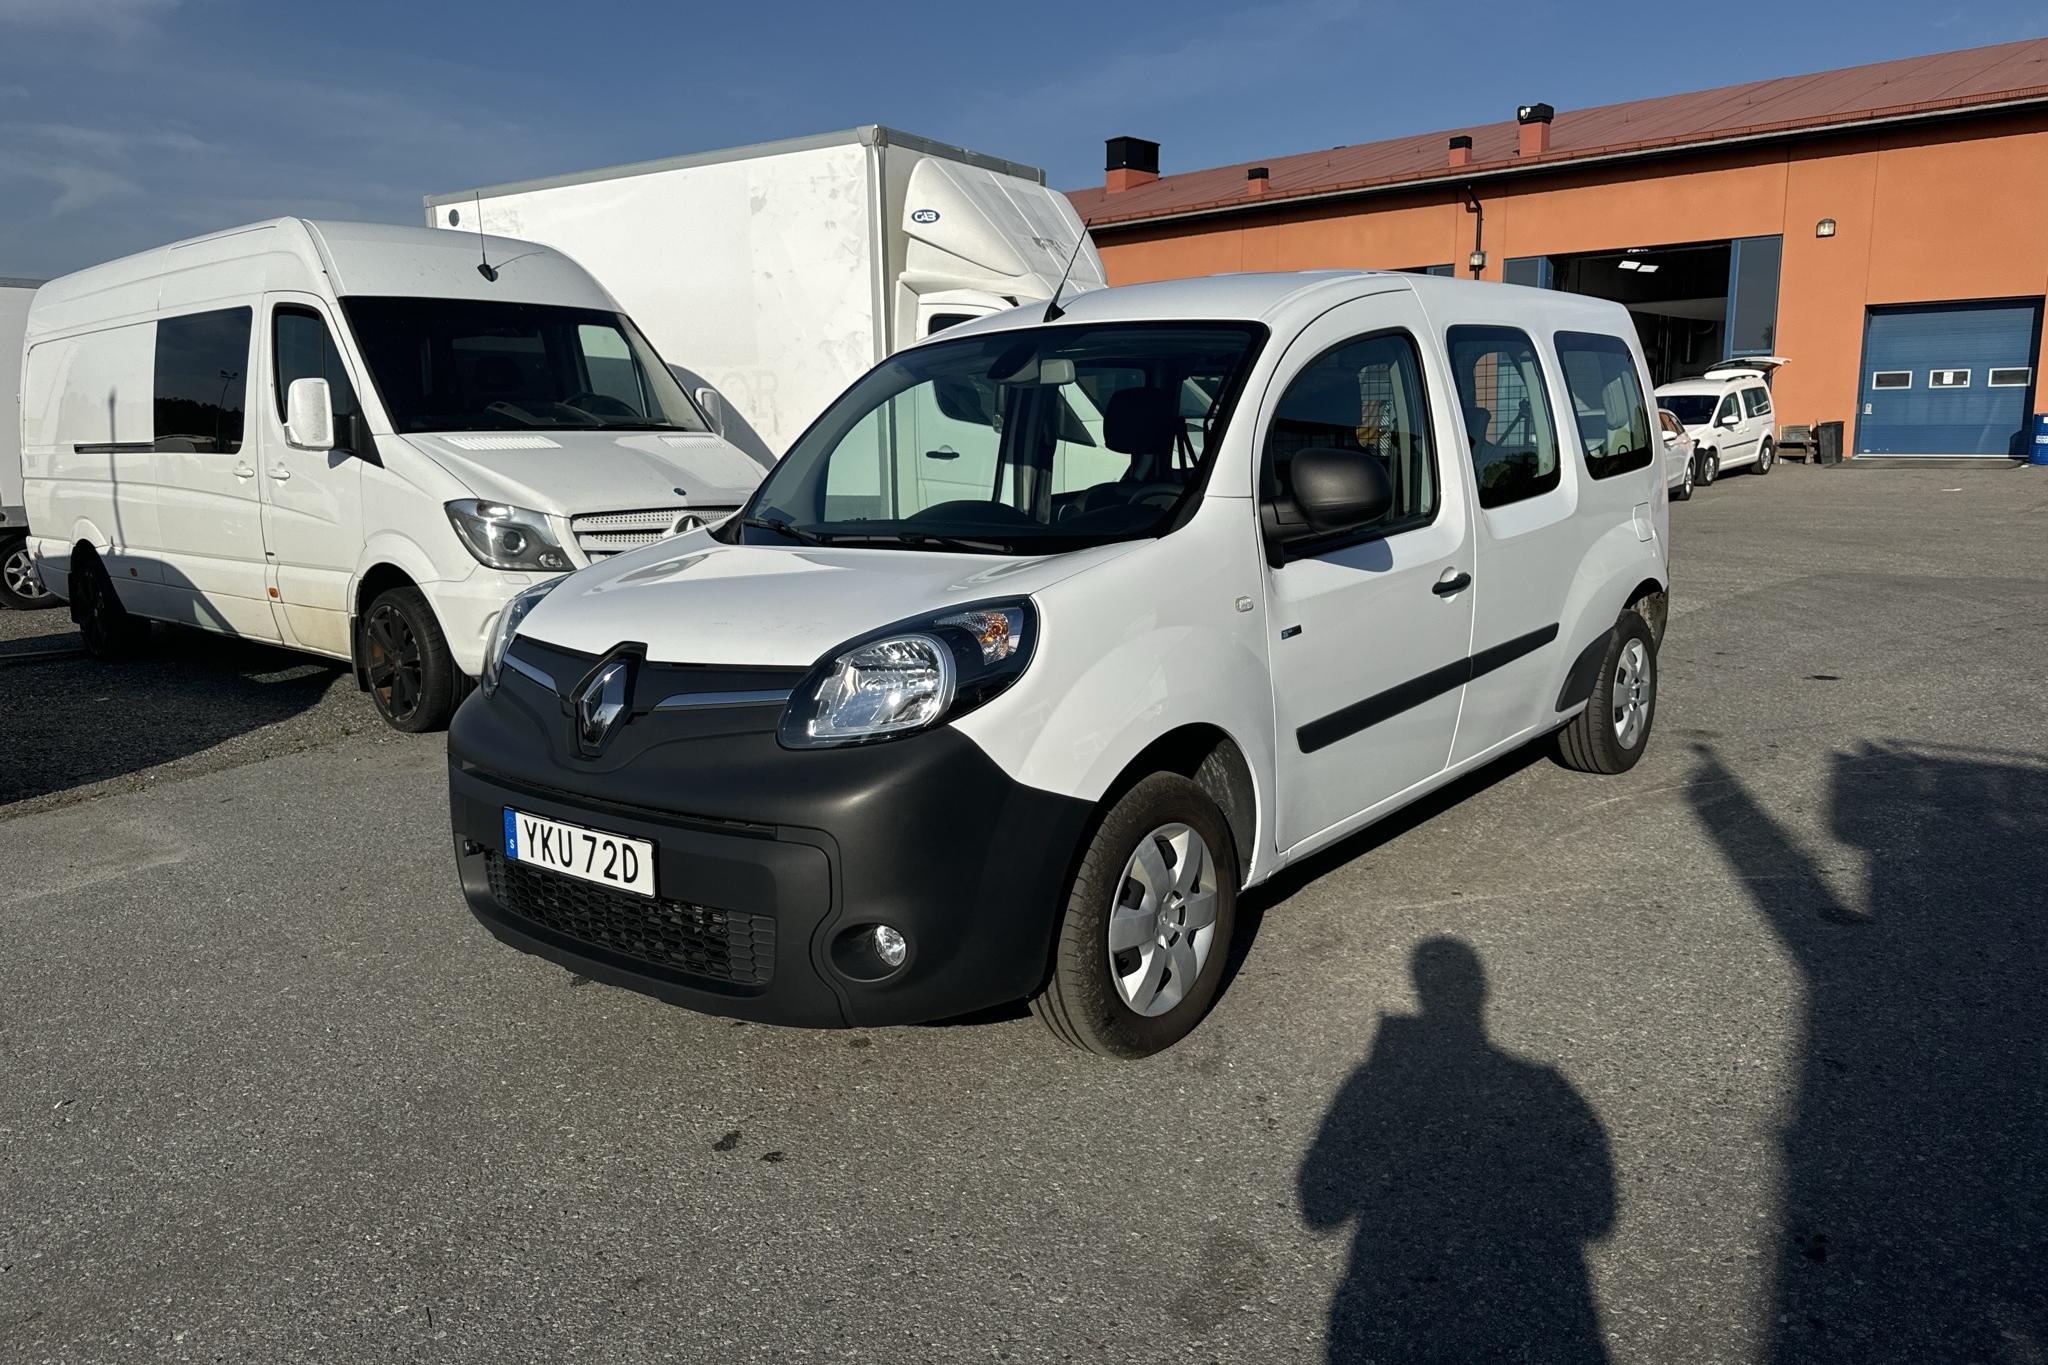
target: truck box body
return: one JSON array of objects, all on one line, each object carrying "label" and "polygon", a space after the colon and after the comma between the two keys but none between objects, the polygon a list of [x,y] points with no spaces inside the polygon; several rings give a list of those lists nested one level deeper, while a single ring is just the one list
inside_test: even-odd
[{"label": "truck box body", "polygon": [[[1074,209],[1031,168],[870,125],[862,128],[426,198],[427,221],[441,229],[527,239],[561,250],[590,270],[636,319],[665,360],[691,382],[716,389],[725,408],[729,438],[758,454],[778,458],[828,402],[879,359],[947,324],[1050,296],[1085,229]],[[1082,244],[1068,288],[1099,288],[1104,276],[1092,244]]]}]

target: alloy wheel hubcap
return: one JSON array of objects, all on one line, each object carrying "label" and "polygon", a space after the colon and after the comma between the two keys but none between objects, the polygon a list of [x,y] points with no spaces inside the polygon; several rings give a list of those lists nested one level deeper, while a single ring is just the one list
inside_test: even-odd
[{"label": "alloy wheel hubcap", "polygon": [[15,596],[26,599],[39,599],[49,594],[36,575],[26,545],[14,549],[0,565],[0,583]]},{"label": "alloy wheel hubcap", "polygon": [[370,684],[386,714],[397,720],[406,720],[417,710],[423,691],[423,673],[418,642],[405,618],[391,606],[382,606],[372,612],[365,627],[369,646],[367,671]]},{"label": "alloy wheel hubcap", "polygon": [[1612,692],[1612,721],[1617,740],[1623,749],[1634,749],[1639,742],[1647,725],[1651,694],[1650,680],[1651,662],[1647,647],[1639,640],[1631,640],[1625,646],[1618,662]]},{"label": "alloy wheel hubcap", "polygon": [[1109,916],[1107,934],[1112,979],[1123,1002],[1136,1013],[1149,1017],[1167,1013],[1184,999],[1204,970],[1214,946],[1218,888],[1215,860],[1202,837],[1186,824],[1172,823],[1154,829],[1139,841],[1126,863]]}]

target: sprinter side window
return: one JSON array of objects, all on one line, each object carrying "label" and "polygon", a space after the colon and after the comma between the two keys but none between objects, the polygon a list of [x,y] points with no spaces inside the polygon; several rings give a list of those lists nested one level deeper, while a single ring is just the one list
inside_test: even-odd
[{"label": "sprinter side window", "polygon": [[1595,479],[1604,479],[1647,467],[1654,457],[1653,434],[1632,354],[1624,340],[1608,335],[1560,331],[1555,338],[1555,346],[1573,409],[1588,472]]},{"label": "sprinter side window", "polygon": [[1449,328],[1446,340],[1459,396],[1482,508],[1495,508],[1556,490],[1561,480],[1555,427],[1542,368],[1530,337],[1518,329],[1496,326],[1461,326]]},{"label": "sprinter side window", "polygon": [[308,307],[278,306],[273,313],[273,362],[276,411],[281,422],[286,418],[289,386],[299,378],[323,378],[329,383],[338,448],[349,449],[360,409],[357,397],[324,318]]},{"label": "sprinter side window", "polygon": [[[1432,522],[1439,504],[1439,487],[1417,344],[1404,332],[1385,332],[1348,340],[1315,359],[1290,382],[1277,407],[1264,444],[1261,496],[1274,527],[1282,532],[1305,525],[1294,498],[1291,470],[1293,458],[1305,449],[1320,448],[1353,452],[1381,463],[1388,476],[1394,499],[1385,517],[1365,530],[1376,537]],[[1346,544],[1360,537],[1352,531],[1332,539]]]},{"label": "sprinter side window", "polygon": [[240,450],[244,432],[244,410],[253,309],[244,307],[162,318],[156,323],[153,406],[155,448],[162,451],[232,454]]}]

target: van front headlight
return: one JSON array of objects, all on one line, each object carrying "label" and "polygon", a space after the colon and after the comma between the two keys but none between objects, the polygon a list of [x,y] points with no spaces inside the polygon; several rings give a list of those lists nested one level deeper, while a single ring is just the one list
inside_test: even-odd
[{"label": "van front headlight", "polygon": [[1010,686],[1028,665],[1037,637],[1037,613],[1028,599],[975,605],[902,622],[839,647],[819,662],[795,690],[780,722],[779,741],[789,748],[839,747],[889,739],[931,728],[978,708]]},{"label": "van front headlight", "polygon": [[506,654],[524,619],[544,597],[562,582],[563,578],[556,578],[527,589],[513,598],[501,609],[493,623],[479,679],[480,690],[488,697],[494,693],[501,678]]},{"label": "van front headlight", "polygon": [[461,542],[480,563],[496,569],[554,572],[568,571],[572,566],[564,549],[555,539],[543,513],[505,504],[473,499],[460,499],[444,504],[447,515]]}]

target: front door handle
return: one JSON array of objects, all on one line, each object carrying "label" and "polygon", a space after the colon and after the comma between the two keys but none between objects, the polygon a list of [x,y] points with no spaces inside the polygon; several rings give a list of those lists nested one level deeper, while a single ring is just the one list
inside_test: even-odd
[{"label": "front door handle", "polygon": [[281,482],[288,480],[291,476],[290,470],[280,464],[273,467],[267,472],[272,479]]},{"label": "front door handle", "polygon": [[245,463],[238,463],[233,470],[234,475],[239,479],[246,480],[255,477],[256,470]]},{"label": "front door handle", "polygon": [[1453,596],[1469,587],[1472,581],[1471,575],[1467,572],[1455,569],[1446,569],[1431,589],[1437,595],[1445,597]]}]

